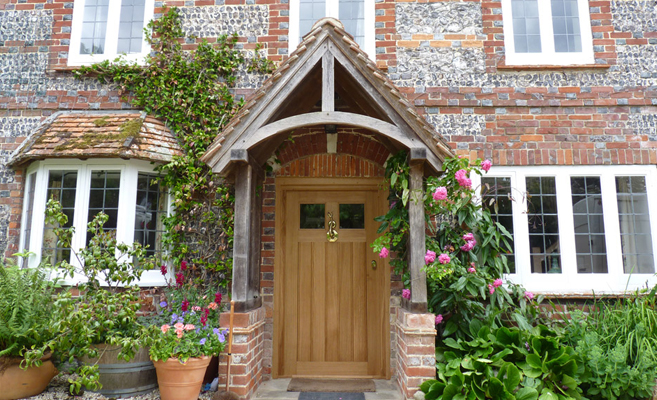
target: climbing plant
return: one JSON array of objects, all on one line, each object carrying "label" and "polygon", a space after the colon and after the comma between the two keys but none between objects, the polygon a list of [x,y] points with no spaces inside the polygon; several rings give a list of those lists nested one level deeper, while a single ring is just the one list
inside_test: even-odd
[{"label": "climbing plant", "polygon": [[233,213],[234,197],[230,187],[213,176],[211,169],[199,159],[225,125],[243,104],[243,99],[236,100],[232,89],[237,79],[237,73],[241,66],[252,72],[265,74],[271,72],[272,62],[258,56],[258,47],[253,58],[248,59],[235,47],[237,36],[220,36],[214,44],[203,39],[193,51],[183,50],[184,34],[178,9],[170,8],[158,19],[150,22],[145,34],[152,51],[142,66],[120,59],[105,61],[76,71],[77,77],[96,76],[100,82],[118,84],[121,95],[129,95],[132,106],[165,121],[178,138],[183,154],[174,156],[169,163],[158,167],[161,182],[173,196],[174,213],[164,220],[166,231],[162,244],[169,249],[173,263],[178,266],[182,260],[191,261],[192,268],[196,268],[200,278],[218,281],[225,286],[232,267],[231,253],[233,230]]}]

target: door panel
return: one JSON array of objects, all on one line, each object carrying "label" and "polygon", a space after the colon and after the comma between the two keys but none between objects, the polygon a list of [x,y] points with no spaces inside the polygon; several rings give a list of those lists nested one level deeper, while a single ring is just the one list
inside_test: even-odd
[{"label": "door panel", "polygon": [[[284,194],[283,215],[285,227],[283,236],[285,253],[284,261],[281,266],[282,284],[279,297],[281,304],[276,307],[282,318],[277,318],[275,363],[279,376],[300,376],[387,377],[388,316],[386,271],[387,265],[374,254],[368,245],[375,239],[377,224],[372,218],[385,212],[385,195],[374,188],[368,191],[359,187],[354,190],[288,190]],[[326,238],[330,225],[329,212],[333,216],[338,237],[337,241],[331,242]],[[348,221],[340,221],[341,216],[353,219]],[[372,264],[373,259],[379,264],[375,269]],[[321,212],[322,208],[324,220],[322,225]]]}]

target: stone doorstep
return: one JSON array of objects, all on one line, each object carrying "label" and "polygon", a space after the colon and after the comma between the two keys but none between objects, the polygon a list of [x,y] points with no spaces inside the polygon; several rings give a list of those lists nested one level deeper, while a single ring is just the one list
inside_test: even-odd
[{"label": "stone doorstep", "polygon": [[[287,392],[287,388],[291,379],[289,378],[281,378],[264,381],[257,390],[254,396],[254,400],[297,400],[299,397],[299,392]],[[403,400],[402,394],[394,380],[390,380],[374,379],[376,392],[369,392],[365,393],[365,400]]]}]

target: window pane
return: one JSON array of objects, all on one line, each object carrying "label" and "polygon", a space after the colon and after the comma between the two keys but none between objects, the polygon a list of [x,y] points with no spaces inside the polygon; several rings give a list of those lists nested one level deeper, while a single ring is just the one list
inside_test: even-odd
[{"label": "window pane", "polygon": [[164,231],[163,218],[166,214],[166,191],[162,190],[159,182],[155,182],[158,176],[154,174],[140,173],[138,175],[134,240],[144,246],[148,246],[146,253],[147,256],[155,256],[159,263],[162,259],[161,239]]},{"label": "window pane", "polygon": [[[514,235],[513,222],[511,192],[511,183],[509,177],[482,177],[482,191],[481,195],[483,208],[490,210],[492,218],[506,228],[507,231],[512,235],[512,239],[510,240],[511,250],[514,251],[514,243],[513,239]],[[515,255],[512,253],[507,255],[507,259],[509,268],[509,273],[516,273],[515,262]]]},{"label": "window pane", "polygon": [[581,38],[579,26],[580,22],[578,9],[577,0],[551,0],[552,16],[555,46],[555,52],[581,52]]},{"label": "window pane", "polygon": [[644,176],[633,176],[631,177],[616,177],[616,183],[617,197],[624,268],[625,273],[655,273],[651,231],[649,221],[648,202]]},{"label": "window pane", "polygon": [[361,48],[364,46],[365,31],[364,30],[364,0],[339,0],[339,19],[344,25],[346,31],[352,35],[353,35],[355,40]]},{"label": "window pane", "polygon": [[538,15],[538,0],[512,0],[512,13],[513,33],[516,53],[539,53],[542,51],[540,37],[540,25]]},{"label": "window pane", "polygon": [[108,18],[108,6],[109,0],[88,1],[85,4],[84,8],[80,47],[80,54],[104,54],[104,47],[106,31],[106,25]]},{"label": "window pane", "polygon": [[144,20],[144,14],[145,0],[124,0],[121,5],[121,10],[117,51],[119,53],[141,53]]},{"label": "window pane", "polygon": [[364,204],[339,204],[340,220],[340,229],[364,229],[365,227]]},{"label": "window pane", "polygon": [[572,198],[578,273],[607,273],[606,249],[600,177],[571,177],[571,189],[573,194]]},{"label": "window pane", "polygon": [[[103,227],[103,231],[115,231],[117,227],[119,198],[120,171],[106,171],[100,170],[91,172],[91,184],[89,201],[88,218],[87,222],[91,222],[98,213],[103,212],[110,217]],[[92,237],[91,233],[87,233],[87,244]]]},{"label": "window pane", "polygon": [[301,42],[303,36],[309,32],[316,21],[326,16],[326,4],[325,0],[300,0],[300,10],[299,33],[299,41]]},{"label": "window pane", "polygon": [[[75,213],[75,202],[77,178],[77,171],[60,171],[53,170],[49,171],[47,198],[59,201],[62,205],[62,211],[69,218],[64,227],[72,227]],[[61,247],[53,231],[57,226],[45,224],[44,228],[44,232],[42,248],[42,257],[45,257],[49,263],[53,265],[58,262],[63,260],[70,261],[70,248]]]},{"label": "window pane", "polygon": [[34,197],[36,178],[36,173],[33,173],[28,176],[28,183],[26,192],[27,202],[26,211],[25,209],[26,219],[24,233],[24,247],[21,251],[25,249],[29,250],[30,240],[32,221],[34,201]]},{"label": "window pane", "polygon": [[559,231],[557,213],[555,177],[527,177],[526,181],[528,197],[528,216],[530,247],[530,253],[532,273],[561,273],[560,248],[558,235]]},{"label": "window pane", "polygon": [[325,229],[325,204],[300,204],[300,229]]}]

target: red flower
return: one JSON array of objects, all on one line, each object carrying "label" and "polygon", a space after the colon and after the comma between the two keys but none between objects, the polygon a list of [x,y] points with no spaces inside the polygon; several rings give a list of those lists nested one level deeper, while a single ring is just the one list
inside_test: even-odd
[{"label": "red flower", "polygon": [[178,287],[182,287],[184,282],[184,276],[182,272],[180,272],[176,274],[176,284]]},{"label": "red flower", "polygon": [[215,295],[215,299],[214,302],[218,304],[220,304],[222,299],[222,294],[217,292]]},{"label": "red flower", "polygon": [[181,270],[184,271],[187,269],[187,262],[183,260],[182,262],[181,260]]},{"label": "red flower", "polygon": [[208,319],[207,315],[202,315],[200,319],[200,323],[201,322],[203,326],[206,326],[207,320]]},{"label": "red flower", "polygon": [[160,270],[162,275],[166,275],[167,273],[167,269],[166,265],[161,265]]},{"label": "red flower", "polygon": [[205,310],[204,308],[204,313],[206,317],[209,315],[210,310],[207,308]]},{"label": "red flower", "polygon": [[186,298],[185,300],[183,300],[181,307],[181,309],[183,312],[188,311],[189,303]]}]

